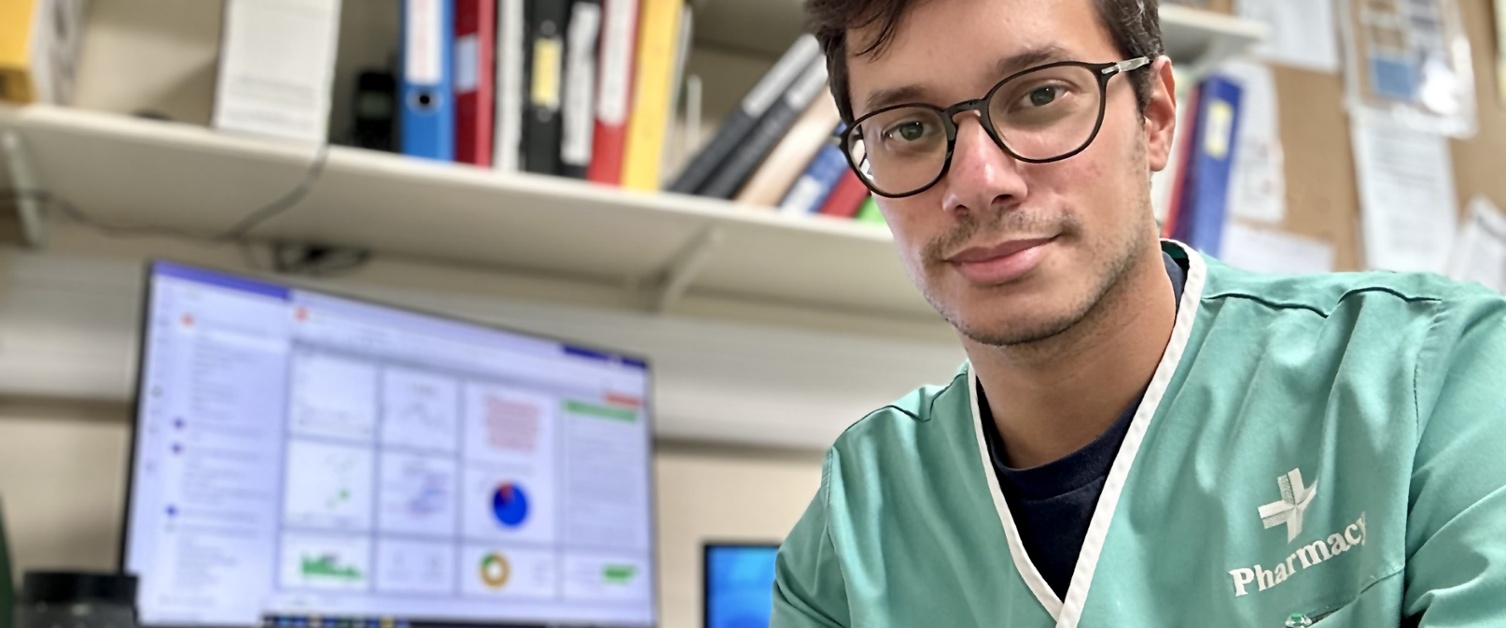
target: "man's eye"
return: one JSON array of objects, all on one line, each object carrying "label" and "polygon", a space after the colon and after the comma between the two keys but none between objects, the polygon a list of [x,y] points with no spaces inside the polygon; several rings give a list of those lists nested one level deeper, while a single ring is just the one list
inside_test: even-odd
[{"label": "man's eye", "polygon": [[920,121],[908,121],[899,123],[891,127],[885,134],[886,139],[898,139],[908,142],[912,142],[922,139],[927,135],[925,123]]},{"label": "man's eye", "polygon": [[1022,100],[1022,104],[1026,104],[1031,107],[1043,107],[1056,101],[1062,94],[1063,90],[1058,86],[1044,86],[1031,90]]}]

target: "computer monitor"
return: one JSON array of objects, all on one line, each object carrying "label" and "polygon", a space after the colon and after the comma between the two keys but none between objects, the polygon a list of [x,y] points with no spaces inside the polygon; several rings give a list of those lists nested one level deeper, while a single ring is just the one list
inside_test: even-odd
[{"label": "computer monitor", "polygon": [[777,544],[706,543],[703,552],[703,603],[705,628],[768,628],[771,618]]},{"label": "computer monitor", "polygon": [[276,626],[280,628],[364,628],[432,624],[591,626],[652,626],[657,622],[651,493],[650,377],[644,360],[598,349],[171,262],[153,262],[149,269],[122,564],[140,578],[139,611],[143,626]]}]

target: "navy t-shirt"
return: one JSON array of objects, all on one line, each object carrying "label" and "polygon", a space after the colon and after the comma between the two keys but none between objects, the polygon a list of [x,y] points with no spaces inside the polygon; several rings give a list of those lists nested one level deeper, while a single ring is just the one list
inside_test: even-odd
[{"label": "navy t-shirt", "polygon": [[[1104,433],[1088,445],[1059,460],[1032,469],[1018,469],[1008,466],[998,431],[980,384],[977,391],[983,430],[994,469],[1027,553],[1050,587],[1061,597],[1065,595],[1092,516],[1107,476],[1143,397],[1143,390]],[[1164,262],[1173,287],[1173,296],[1179,305],[1187,272],[1176,260],[1163,252]]]}]

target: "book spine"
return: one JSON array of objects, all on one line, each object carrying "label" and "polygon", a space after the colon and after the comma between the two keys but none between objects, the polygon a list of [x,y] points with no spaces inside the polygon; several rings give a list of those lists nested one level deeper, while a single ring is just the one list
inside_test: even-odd
[{"label": "book spine", "polygon": [[523,169],[528,172],[543,174],[559,174],[561,170],[560,156],[562,129],[561,119],[563,68],[565,48],[564,38],[569,8],[568,0],[528,0],[529,16],[529,74],[525,116]]},{"label": "book spine", "polygon": [[674,148],[676,144],[683,145],[690,128],[674,123],[681,118],[680,103],[685,84],[685,73],[693,41],[694,13],[691,2],[687,2],[683,5],[678,27],[676,52],[671,83],[669,110],[670,123],[667,128],[660,170],[662,188],[672,184],[671,174],[676,171],[676,159],[680,159],[680,152]]},{"label": "book spine", "polygon": [[855,221],[872,224],[885,225],[886,223],[881,211],[877,206],[876,197],[869,195],[865,199],[860,206],[857,213],[854,217]]},{"label": "book spine", "polygon": [[592,154],[587,173],[587,180],[612,185],[621,184],[626,137],[626,129],[633,92],[634,56],[639,0],[603,0],[605,13],[600,44],[598,69],[599,75],[596,102]]},{"label": "book spine", "polygon": [[854,172],[847,170],[843,174],[837,184],[820,209],[818,213],[832,217],[851,218],[859,211],[864,199],[869,192],[862,182]]},{"label": "book spine", "polygon": [[780,213],[796,215],[810,214],[818,211],[841,177],[849,168],[847,161],[840,148],[834,145],[827,145],[815,156],[781,201],[779,207]]},{"label": "book spine", "polygon": [[1201,87],[1198,130],[1191,167],[1188,195],[1181,222],[1186,228],[1186,243],[1211,256],[1217,257],[1220,251],[1228,207],[1230,184],[1233,173],[1233,159],[1236,148],[1238,119],[1242,88],[1232,81],[1216,76],[1206,80]]},{"label": "book spine", "polygon": [[785,95],[765,113],[755,129],[742,141],[740,146],[699,193],[709,197],[730,199],[790,128],[796,119],[823,90],[826,84],[827,70],[824,60],[818,59],[809,64],[803,74]]},{"label": "book spine", "polygon": [[562,111],[562,142],[560,153],[563,174],[575,178],[585,178],[592,155],[593,142],[595,86],[597,71],[597,44],[601,27],[602,9],[601,0],[575,0],[570,12],[570,23],[567,34],[566,67],[564,75],[564,103]]},{"label": "book spine", "polygon": [[404,0],[403,73],[401,133],[404,154],[452,162],[455,151],[455,127],[451,69],[453,65],[453,0]]},{"label": "book spine", "polygon": [[833,99],[817,97],[790,130],[738,192],[735,198],[736,202],[765,207],[775,207],[816,153],[834,141],[833,130],[841,121]]},{"label": "book spine", "polygon": [[757,125],[758,120],[788,91],[790,87],[820,54],[819,45],[813,36],[802,34],[742,100],[738,109],[731,114],[708,143],[698,151],[670,186],[670,191],[689,194],[699,192],[726,159],[740,148],[745,138]]},{"label": "book spine", "polygon": [[490,168],[493,155],[494,78],[493,61],[495,56],[496,0],[456,0],[454,68],[454,90],[456,98],[456,161]]},{"label": "book spine", "polygon": [[525,0],[498,0],[495,66],[495,100],[493,158],[493,169],[512,173],[521,170],[526,68],[526,35]]},{"label": "book spine", "polygon": [[683,0],[643,0],[637,42],[636,86],[627,131],[623,184],[627,188],[656,192],[660,187],[661,162],[665,136],[670,114],[669,105],[676,39]]}]

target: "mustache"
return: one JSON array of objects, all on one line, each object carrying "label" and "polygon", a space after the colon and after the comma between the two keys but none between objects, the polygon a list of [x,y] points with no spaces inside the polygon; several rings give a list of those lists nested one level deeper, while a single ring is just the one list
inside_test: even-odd
[{"label": "mustache", "polygon": [[1016,211],[967,212],[955,226],[926,244],[922,251],[922,257],[927,263],[938,264],[971,244],[982,242],[997,242],[1025,237],[1038,237],[1045,234],[1075,234],[1080,226],[1076,218],[1068,214],[1055,215],[1037,212]]}]

